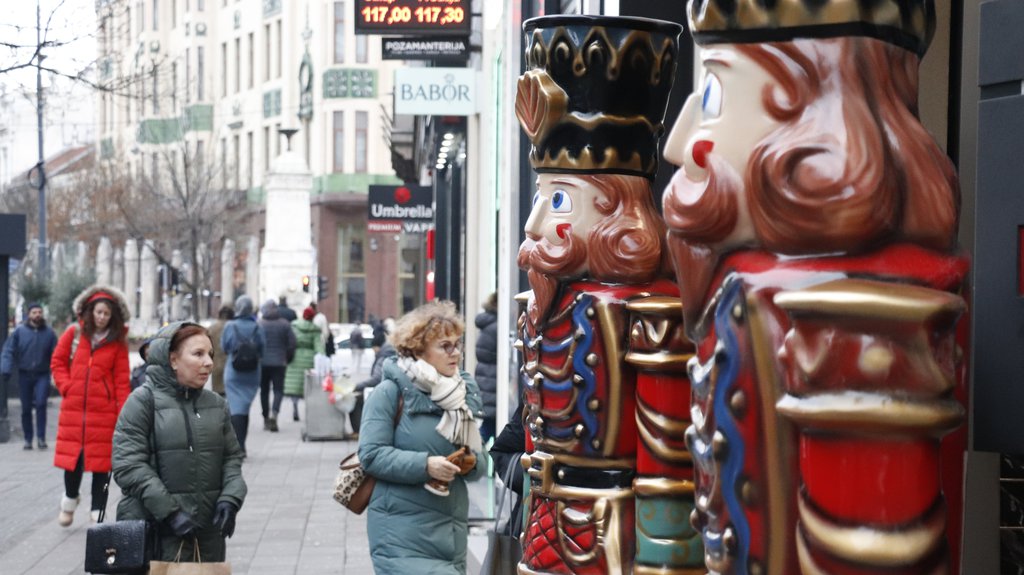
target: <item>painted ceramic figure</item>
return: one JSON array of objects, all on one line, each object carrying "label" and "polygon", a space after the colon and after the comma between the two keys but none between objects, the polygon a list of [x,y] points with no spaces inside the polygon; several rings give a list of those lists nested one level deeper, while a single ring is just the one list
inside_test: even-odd
[{"label": "painted ceramic figure", "polygon": [[527,448],[523,461],[530,480],[520,573],[595,574],[644,573],[682,574],[703,573],[700,537],[688,522],[693,506],[693,468],[685,443],[689,389],[684,366],[692,351],[683,334],[677,287],[669,279],[664,224],[652,201],[650,180],[656,171],[663,118],[676,64],[678,25],[651,20],[601,17],[542,17],[525,22],[527,72],[519,81],[515,111],[533,146],[530,159],[538,175],[535,197],[518,260],[534,289],[522,298],[526,308],[519,322],[525,389]]},{"label": "painted ceramic figure", "polygon": [[958,183],[951,163],[917,118],[918,65],[935,26],[932,0],[748,2],[689,0],[689,20],[703,67],[699,90],[689,98],[666,143],[665,158],[680,167],[663,199],[688,334],[698,346],[690,365],[693,421],[687,436],[697,470],[697,508],[693,523],[702,531],[707,569],[714,574],[922,574],[958,572],[966,388],[968,263],[955,246],[959,200]]}]

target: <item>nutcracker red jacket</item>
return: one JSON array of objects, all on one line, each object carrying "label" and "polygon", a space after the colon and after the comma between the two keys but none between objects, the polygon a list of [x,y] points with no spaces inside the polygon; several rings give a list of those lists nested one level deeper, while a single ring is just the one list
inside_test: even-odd
[{"label": "nutcracker red jacket", "polygon": [[[68,328],[59,339],[51,361],[51,368],[55,384],[63,399],[60,409],[54,465],[65,470],[74,470],[80,453],[84,452],[84,470],[91,472],[107,472],[111,471],[112,438],[118,415],[130,392],[130,371],[127,345],[124,338],[112,341],[109,337],[93,347],[80,323]],[[76,334],[76,329],[81,334],[73,359],[71,355],[72,342]]]}]

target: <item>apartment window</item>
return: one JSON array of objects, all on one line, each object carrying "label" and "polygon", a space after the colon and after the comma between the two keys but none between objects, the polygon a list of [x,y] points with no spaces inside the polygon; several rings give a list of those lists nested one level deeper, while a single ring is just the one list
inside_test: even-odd
[{"label": "apartment window", "polygon": [[282,61],[283,43],[282,24],[282,20],[278,19],[276,22],[276,67],[277,73],[276,77],[279,78],[282,76]]},{"label": "apartment window", "polygon": [[276,134],[275,141],[274,151],[275,157],[280,156],[281,152],[281,138],[280,134],[281,124],[276,122],[273,133]]},{"label": "apartment window", "polygon": [[365,63],[368,61],[367,54],[367,35],[356,35],[356,63]]},{"label": "apartment window", "polygon": [[205,173],[205,144],[203,140],[197,140],[196,145],[195,158],[193,163],[195,166],[195,173],[201,185],[205,185],[210,181]]},{"label": "apartment window", "polygon": [[172,108],[171,109],[172,113],[176,114],[178,110],[177,101],[178,77],[177,66],[177,62],[172,62],[171,67],[171,91],[170,95]]},{"label": "apartment window", "polygon": [[333,138],[334,142],[333,157],[333,172],[340,173],[344,171],[344,111],[335,111],[333,114]]},{"label": "apartment window", "polygon": [[204,92],[204,47],[198,45],[197,50],[197,101],[202,101],[205,99]]},{"label": "apartment window", "polygon": [[344,2],[334,2],[334,63],[344,63],[345,32]]},{"label": "apartment window", "polygon": [[356,111],[355,141],[355,173],[365,173],[367,170],[367,143],[368,121],[368,113],[364,111]]},{"label": "apartment window", "polygon": [[184,80],[185,90],[185,101],[186,105],[190,103],[192,98],[191,91],[191,69],[190,48],[185,48],[185,76]]},{"label": "apartment window", "polygon": [[177,22],[177,0],[171,0],[171,21],[172,29],[176,28]]},{"label": "apartment window", "polygon": [[204,11],[205,7],[205,1],[203,0],[196,0],[196,10],[201,12]]},{"label": "apartment window", "polygon": [[236,93],[240,92],[241,84],[241,64],[240,60],[241,56],[241,38],[236,38],[234,42],[235,61],[234,74],[234,92]]},{"label": "apartment window", "polygon": [[227,42],[223,42],[221,46],[221,58],[222,62],[221,67],[223,75],[222,92],[222,97],[226,97],[228,93],[228,78],[226,72],[228,69],[228,63]]},{"label": "apartment window", "polygon": [[155,65],[152,70],[152,111],[154,115],[158,115],[160,113],[159,102],[159,76],[158,69]]},{"label": "apartment window", "polygon": [[219,154],[221,167],[220,172],[221,188],[227,188],[227,180],[228,168],[227,163],[228,159],[227,148],[227,142],[226,137],[220,139],[220,152]]},{"label": "apartment window", "polygon": [[251,90],[254,86],[254,57],[255,59],[254,50],[254,33],[250,32],[248,35],[248,41],[247,45],[248,49],[247,72],[247,87]]},{"label": "apartment window", "polygon": [[254,185],[254,135],[252,131],[248,131],[247,136],[247,187],[251,189]]},{"label": "apartment window", "polygon": [[269,81],[271,76],[271,31],[270,24],[266,24],[264,27],[264,37],[265,41],[264,50],[264,70],[263,81]]},{"label": "apartment window", "polygon": [[102,97],[102,101],[101,118],[100,122],[105,132],[108,128],[108,120],[107,116],[108,104],[108,95],[104,94]]},{"label": "apartment window", "polygon": [[269,171],[270,167],[270,158],[271,142],[270,127],[268,126],[263,128],[263,165],[264,171]]},{"label": "apartment window", "polygon": [[159,21],[159,0],[152,0],[152,31],[158,31]]},{"label": "apartment window", "polygon": [[241,165],[240,160],[240,138],[237,134],[233,136],[233,158],[234,180],[234,189],[239,190],[241,189],[240,182]]}]

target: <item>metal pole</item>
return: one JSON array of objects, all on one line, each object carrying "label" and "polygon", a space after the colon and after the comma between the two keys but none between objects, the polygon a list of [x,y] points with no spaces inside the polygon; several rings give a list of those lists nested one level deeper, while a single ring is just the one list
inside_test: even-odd
[{"label": "metal pole", "polygon": [[41,76],[41,63],[43,59],[41,40],[41,12],[39,0],[37,0],[37,49],[36,56],[37,78],[37,122],[38,144],[38,158],[37,169],[39,181],[38,188],[38,208],[39,220],[38,243],[38,267],[40,278],[44,281],[48,279],[48,271],[46,217],[46,182],[44,148],[43,115],[43,96]]}]

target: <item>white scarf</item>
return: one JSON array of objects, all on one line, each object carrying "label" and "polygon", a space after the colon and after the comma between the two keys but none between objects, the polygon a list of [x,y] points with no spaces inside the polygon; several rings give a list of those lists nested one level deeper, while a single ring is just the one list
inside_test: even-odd
[{"label": "white scarf", "polygon": [[444,411],[438,424],[435,428],[438,433],[456,446],[464,445],[476,452],[482,451],[482,442],[478,426],[472,413],[467,406],[465,401],[467,388],[465,381],[457,374],[452,377],[442,376],[432,365],[421,359],[414,359],[410,357],[400,357],[397,362],[399,367],[408,375],[417,388],[430,394],[430,399]]}]

